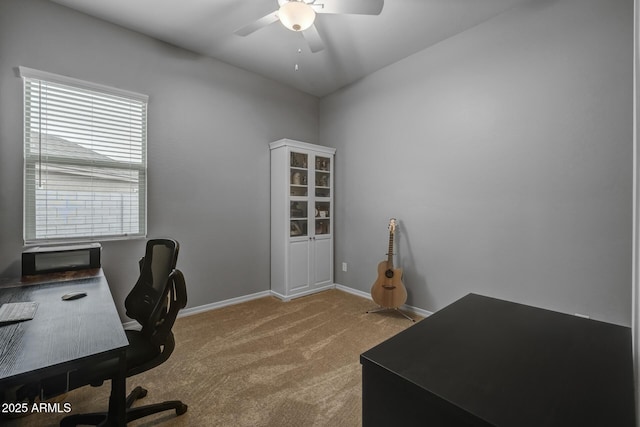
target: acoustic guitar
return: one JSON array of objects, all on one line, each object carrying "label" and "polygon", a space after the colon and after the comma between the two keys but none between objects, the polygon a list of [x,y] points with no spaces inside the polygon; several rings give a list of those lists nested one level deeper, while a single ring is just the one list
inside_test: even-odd
[{"label": "acoustic guitar", "polygon": [[393,256],[394,236],[397,224],[395,218],[391,218],[389,225],[389,242],[387,260],[381,261],[378,265],[378,276],[371,289],[371,294],[373,301],[382,307],[387,308],[396,309],[404,304],[407,298],[407,292],[402,280],[402,269],[393,267]]}]

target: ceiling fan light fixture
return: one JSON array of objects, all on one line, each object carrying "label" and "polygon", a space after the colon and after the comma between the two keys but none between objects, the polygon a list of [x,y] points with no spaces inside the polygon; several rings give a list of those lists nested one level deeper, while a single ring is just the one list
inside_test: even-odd
[{"label": "ceiling fan light fixture", "polygon": [[310,5],[302,1],[291,0],[285,3],[280,7],[278,14],[279,19],[285,27],[293,31],[302,31],[308,29],[314,22],[316,13]]}]

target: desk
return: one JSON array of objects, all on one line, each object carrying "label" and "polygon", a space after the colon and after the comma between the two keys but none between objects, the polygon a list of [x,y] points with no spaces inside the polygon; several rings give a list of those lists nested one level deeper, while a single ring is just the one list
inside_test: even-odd
[{"label": "desk", "polygon": [[604,426],[635,427],[632,349],[630,328],[614,325],[473,294],[470,294],[361,355],[363,374],[363,426],[405,425],[533,427],[550,426]]},{"label": "desk", "polygon": [[[120,358],[120,375],[113,381],[109,409],[111,425],[125,425],[125,352],[128,342],[106,280],[100,268],[63,275],[59,274],[36,276],[28,280],[4,282],[0,288],[0,303],[27,301],[35,301],[39,303],[34,319],[22,322],[0,326],[0,390],[21,384],[36,382],[41,379],[71,371],[97,362],[114,358]],[[83,290],[88,296],[76,300],[62,301],[60,297],[68,292]]]}]

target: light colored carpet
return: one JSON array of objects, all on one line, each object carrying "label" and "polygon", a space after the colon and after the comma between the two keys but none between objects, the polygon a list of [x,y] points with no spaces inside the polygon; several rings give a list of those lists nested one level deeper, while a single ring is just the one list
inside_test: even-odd
[{"label": "light colored carpet", "polygon": [[[169,360],[157,368],[128,379],[128,391],[139,384],[148,389],[148,396],[135,405],[178,399],[189,405],[188,413],[178,417],[171,411],[136,421],[130,426],[361,426],[361,370],[359,354],[414,324],[393,311],[368,314],[364,313],[375,305],[369,300],[337,290],[331,290],[286,302],[267,297],[179,319],[174,327],[177,348]],[[74,414],[106,409],[110,384],[98,388],[84,387],[61,397],[61,401],[71,403]],[[56,426],[64,414],[33,414],[25,417],[4,422],[8,426]]]}]

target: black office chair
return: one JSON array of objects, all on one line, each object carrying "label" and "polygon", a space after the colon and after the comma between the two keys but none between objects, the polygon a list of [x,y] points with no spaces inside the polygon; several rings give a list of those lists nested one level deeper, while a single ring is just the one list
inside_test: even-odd
[{"label": "black office chair", "polygon": [[[175,341],[171,329],[175,321],[178,311],[186,306],[187,298],[184,276],[176,267],[179,245],[177,241],[166,239],[154,239],[147,242],[145,256],[140,261],[140,277],[125,301],[126,314],[142,326],[141,330],[125,330],[130,345],[126,348],[126,376],[130,377],[155,367],[166,361],[175,348]],[[126,422],[167,410],[175,410],[177,415],[183,415],[187,410],[187,405],[179,401],[170,401],[134,408],[130,408],[135,400],[146,396],[147,390],[137,386],[126,399]],[[69,390],[89,384],[96,386],[113,377],[117,371],[117,360],[110,360],[93,367],[89,370],[75,371],[69,374]],[[108,413],[95,413],[72,415],[64,418],[60,425],[64,427],[80,425],[101,425],[106,419]]]}]

